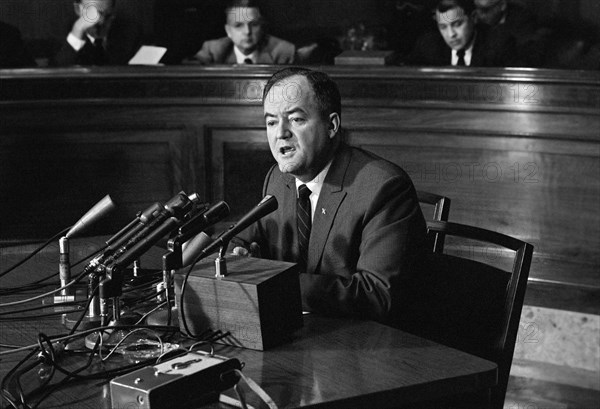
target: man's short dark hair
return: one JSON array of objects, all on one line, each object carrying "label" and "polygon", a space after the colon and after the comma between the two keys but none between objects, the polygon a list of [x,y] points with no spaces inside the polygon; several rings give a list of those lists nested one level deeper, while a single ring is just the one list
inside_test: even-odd
[{"label": "man's short dark hair", "polygon": [[[116,4],[117,0],[112,0],[112,5],[115,6],[116,6]],[[84,0],[74,0],[75,3],[80,3]]]},{"label": "man's short dark hair", "polygon": [[256,8],[260,9],[261,8],[260,3],[258,0],[228,0],[226,3],[225,10],[227,10],[233,8],[241,7],[250,8]]},{"label": "man's short dark hair", "polygon": [[475,8],[474,0],[437,0],[435,3],[434,11],[438,10],[441,14],[453,8],[458,7],[462,9],[465,12],[466,16],[470,16],[474,12]]},{"label": "man's short dark hair", "polygon": [[326,74],[322,72],[300,67],[288,67],[278,71],[272,75],[265,86],[263,93],[263,105],[269,92],[272,87],[286,78],[294,76],[301,76],[306,78],[312,88],[321,114],[324,118],[328,118],[330,114],[336,112],[341,118],[341,98],[339,90],[336,83]]}]

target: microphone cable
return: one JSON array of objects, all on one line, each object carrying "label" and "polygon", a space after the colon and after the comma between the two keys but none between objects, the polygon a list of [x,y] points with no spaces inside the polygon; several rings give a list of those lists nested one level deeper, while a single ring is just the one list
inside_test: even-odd
[{"label": "microphone cable", "polygon": [[63,290],[64,289],[68,288],[73,285],[80,281],[87,274],[81,273],[81,274],[64,286],[54,290],[26,299],[5,303],[0,304],[0,308],[23,304],[27,303],[50,296]]},{"label": "microphone cable", "polygon": [[39,247],[29,254],[24,258],[4,271],[0,273],[0,278],[4,276],[23,264],[29,260],[35,255],[45,248],[51,243],[55,241],[69,231],[72,226],[69,226],[53,236],[44,243]]},{"label": "microphone cable", "polygon": [[[40,279],[30,283],[15,287],[0,288],[0,295],[4,296],[17,294],[31,290],[31,291],[54,284],[40,284],[56,277],[56,273],[52,273],[52,274]],[[105,250],[108,245],[103,246],[89,255],[79,260],[71,265],[71,269],[72,268],[78,265],[101,252],[101,251]]]}]

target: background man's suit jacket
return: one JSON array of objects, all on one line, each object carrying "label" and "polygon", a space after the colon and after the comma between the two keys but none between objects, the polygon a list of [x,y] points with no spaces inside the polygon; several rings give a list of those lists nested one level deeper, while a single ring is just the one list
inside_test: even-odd
[{"label": "background man's suit jacket", "polygon": [[[404,285],[415,274],[424,248],[425,224],[413,184],[408,176],[401,168],[366,151],[342,145],[328,172],[321,191],[314,216],[310,239],[307,272],[300,275],[303,309],[335,315],[351,315],[392,323],[397,318]],[[297,260],[296,197],[295,179],[291,175],[281,173],[275,164],[266,177],[263,193],[276,196],[278,209],[243,232],[240,238],[248,242],[256,241],[261,247],[262,257],[293,262]]]},{"label": "background man's suit jacket", "polygon": [[[477,27],[477,35],[473,48],[470,66],[477,67],[495,67],[514,66],[516,62],[516,50],[515,39],[507,34],[489,35],[489,30]],[[451,65],[451,59],[452,53],[451,49],[445,42],[441,34],[437,30],[424,34],[417,42],[413,50],[406,60],[406,64],[415,65],[444,66]]]},{"label": "background man's suit jacket", "polygon": [[[273,36],[267,35],[258,50],[257,64],[290,64],[294,63],[296,56],[296,50],[293,44]],[[199,52],[193,58],[204,64],[235,64],[237,63],[233,47],[233,42],[227,37],[206,41]]]},{"label": "background man's suit jacket", "polygon": [[0,22],[0,68],[36,67],[36,63],[33,59],[27,52],[21,36],[20,32],[17,28],[3,22]]}]

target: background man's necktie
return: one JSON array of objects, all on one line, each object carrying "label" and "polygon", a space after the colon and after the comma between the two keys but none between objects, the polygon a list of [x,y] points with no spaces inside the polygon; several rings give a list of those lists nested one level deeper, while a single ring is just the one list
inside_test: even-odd
[{"label": "background man's necktie", "polygon": [[106,64],[106,55],[103,43],[103,39],[97,38],[99,39],[95,39],[93,43],[92,42],[94,52],[93,55],[93,61],[94,65],[102,65]]},{"label": "background man's necktie", "polygon": [[302,271],[305,271],[307,264],[309,239],[311,230],[311,205],[309,197],[311,193],[310,189],[305,185],[303,184],[298,187],[297,218],[297,223],[299,246],[299,263]]},{"label": "background man's necktie", "polygon": [[456,65],[459,66],[466,66],[465,57],[465,50],[463,49],[457,51],[458,60]]}]

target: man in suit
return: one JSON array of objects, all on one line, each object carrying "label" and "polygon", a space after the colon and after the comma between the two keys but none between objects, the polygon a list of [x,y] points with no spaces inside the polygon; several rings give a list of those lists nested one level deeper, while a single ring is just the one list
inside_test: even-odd
[{"label": "man in suit", "polygon": [[36,63],[28,53],[23,42],[20,31],[16,27],[0,21],[0,68],[12,68],[35,67]]},{"label": "man in suit", "polygon": [[116,0],[76,0],[74,8],[77,19],[59,51],[52,61],[52,65],[60,66],[79,65],[126,65],[138,50],[141,45],[141,31],[138,25],[128,20],[116,16],[115,11]]},{"label": "man in suit", "polygon": [[264,21],[257,2],[253,0],[232,0],[226,8],[226,20],[225,29],[227,37],[206,41],[199,52],[194,56],[193,60],[205,64],[292,64],[296,57],[296,50],[293,44],[265,33]]},{"label": "man in suit", "polygon": [[244,254],[251,248],[255,256],[259,248],[261,257],[298,263],[301,269],[300,280],[303,309],[330,315],[363,317],[394,325],[399,318],[405,285],[416,273],[424,246],[425,224],[412,181],[400,167],[364,150],[349,146],[342,141],[341,116],[341,98],[336,84],[324,73],[291,66],[275,73],[264,87],[263,102],[267,136],[271,152],[277,162],[267,174],[262,194],[274,195],[278,202],[278,209],[256,223],[239,236],[245,248],[235,247],[234,253]]},{"label": "man in suit", "polygon": [[535,18],[531,12],[519,4],[506,0],[473,0],[476,7],[476,15],[478,24],[485,26],[489,29],[489,37],[504,37],[509,36],[514,38],[517,53],[516,62],[519,66],[532,67],[539,67],[543,65],[544,54],[547,46],[549,31],[544,28],[539,26]]},{"label": "man in suit", "polygon": [[472,0],[437,0],[435,8],[435,16],[438,32],[427,33],[419,39],[407,60],[407,64],[442,66],[446,65],[459,66],[509,66],[513,65],[515,50],[514,39],[507,35],[490,37],[487,30],[476,26],[475,6]]}]

